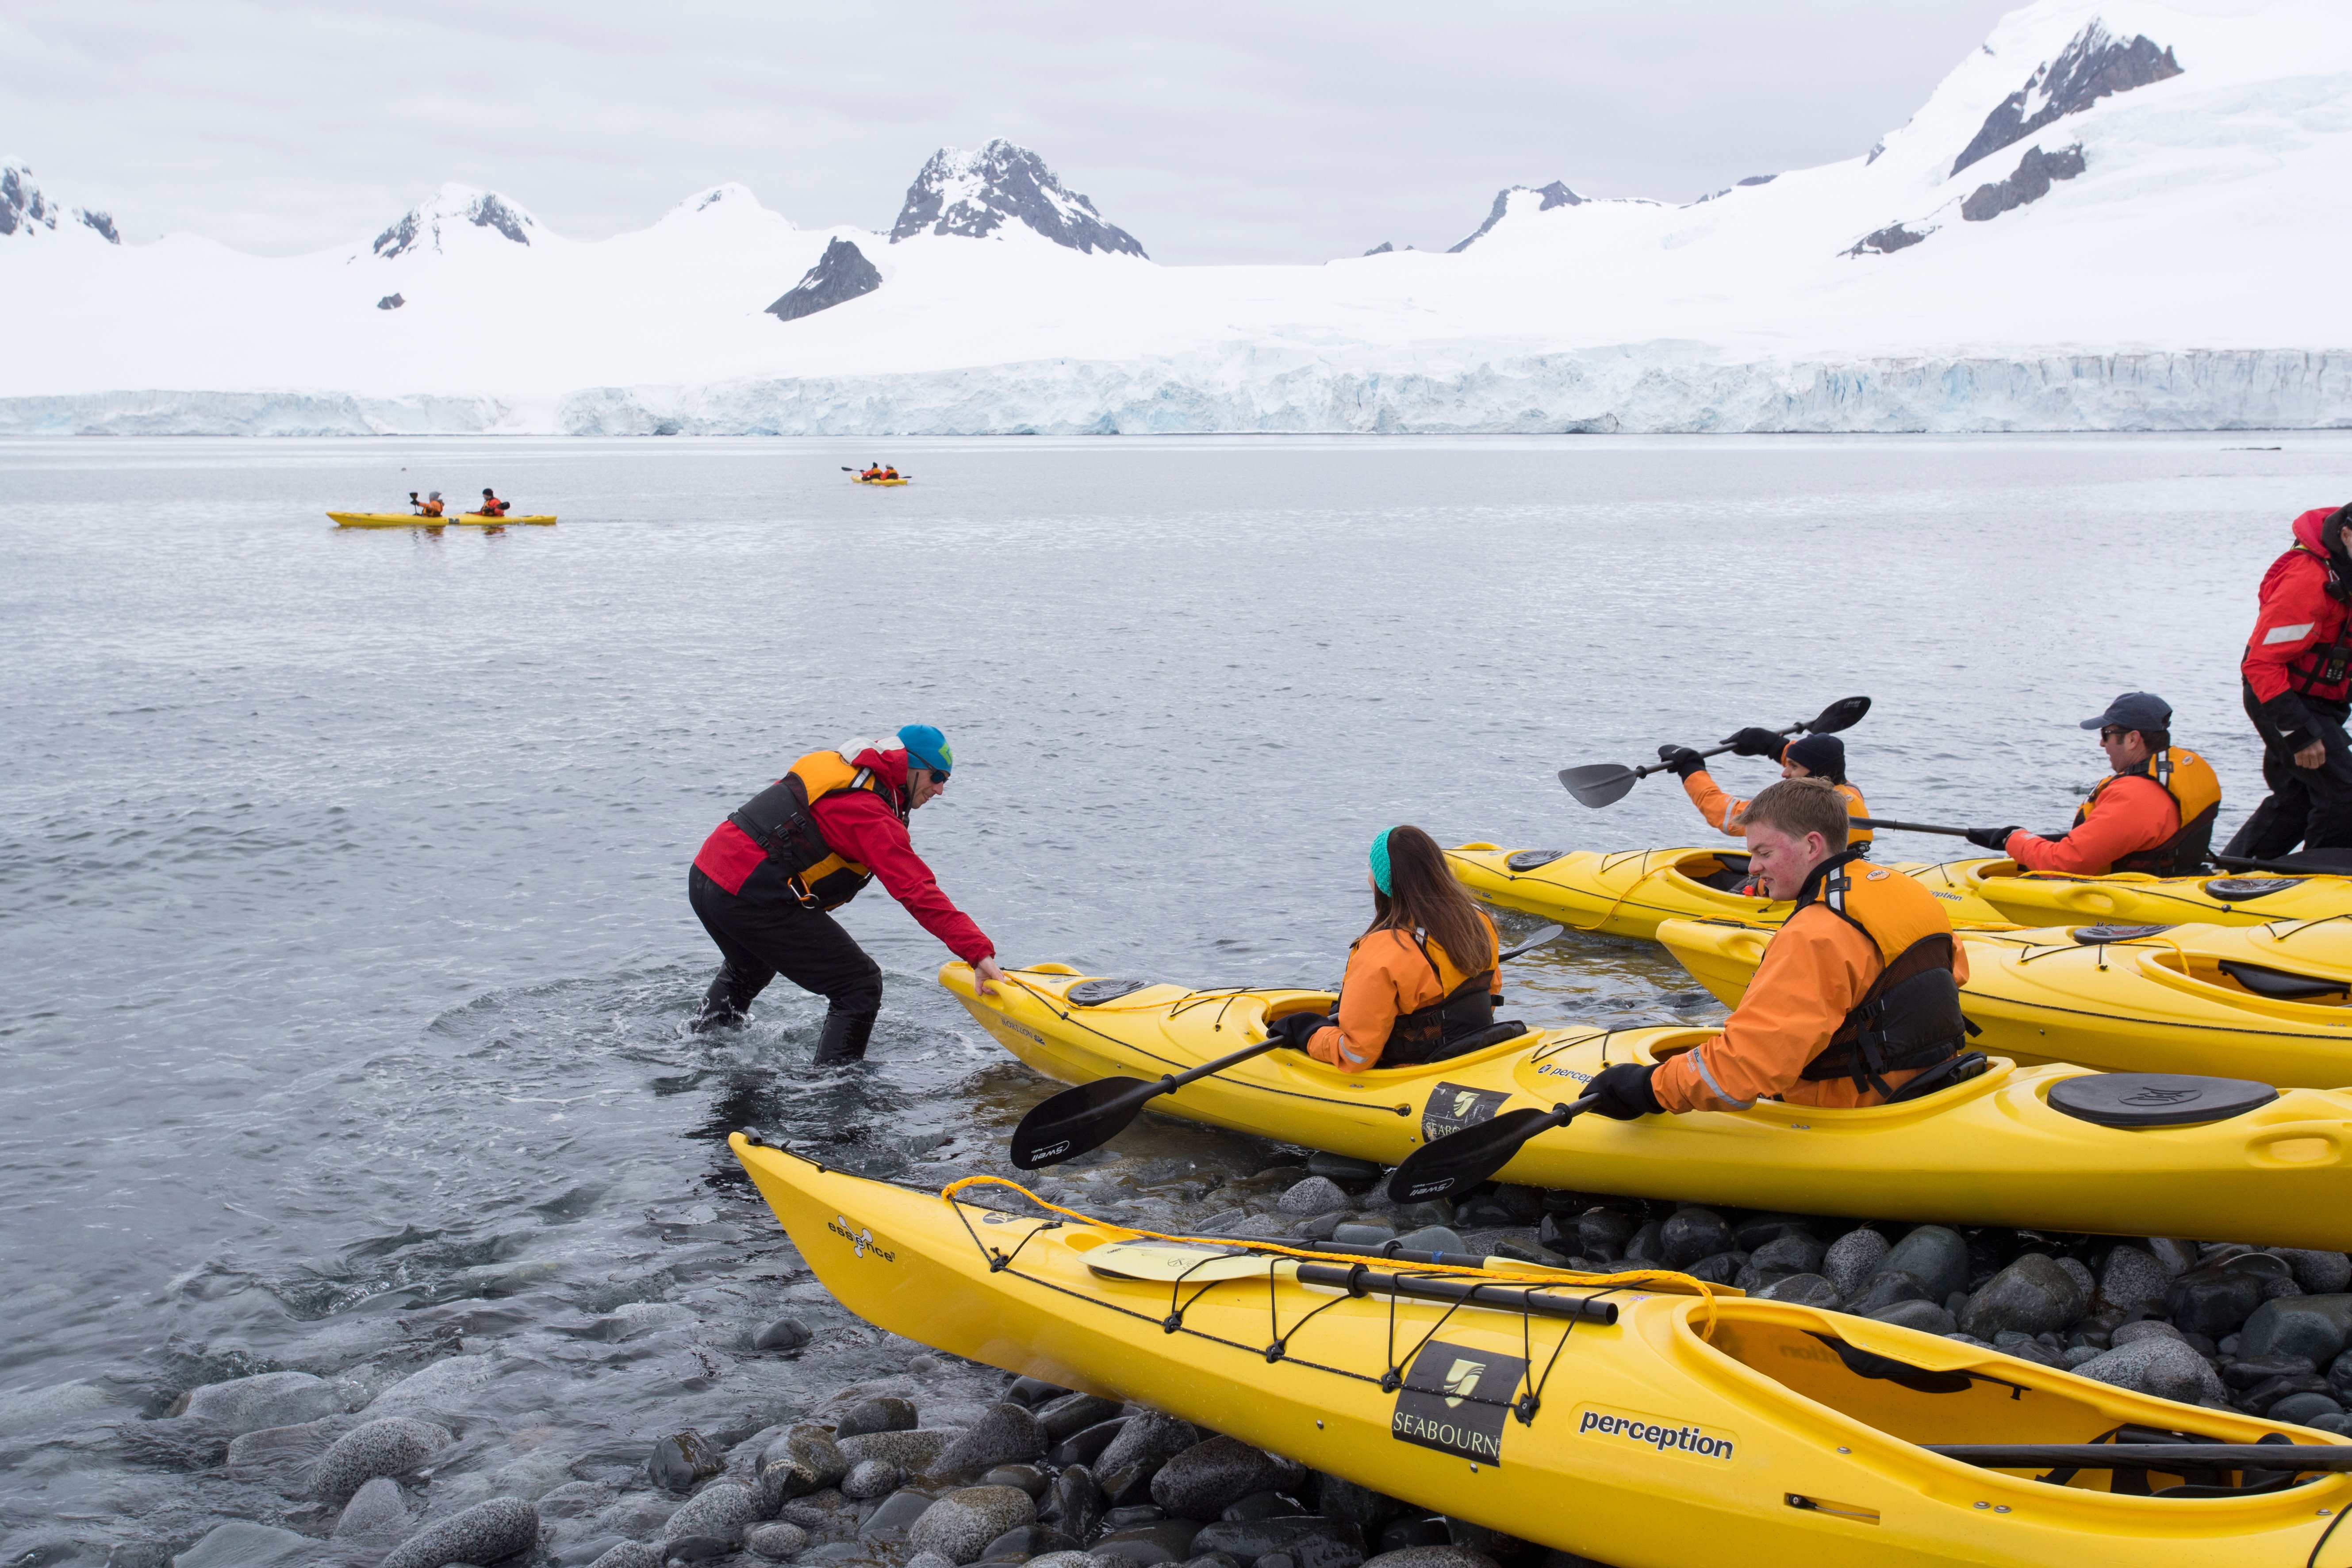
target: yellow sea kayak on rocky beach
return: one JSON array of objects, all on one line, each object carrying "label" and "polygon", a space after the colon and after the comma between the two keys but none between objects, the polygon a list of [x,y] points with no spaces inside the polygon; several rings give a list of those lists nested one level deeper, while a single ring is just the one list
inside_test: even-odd
[{"label": "yellow sea kayak on rocky beach", "polygon": [[[2108,1071],[2210,1074],[2322,1089],[2352,1086],[2352,921],[2325,921],[2257,926],[2103,926],[1962,932],[1970,975],[1961,994],[1965,1015],[1983,1031],[1973,1045],[2022,1060],[2068,1062]],[[1661,924],[1657,939],[1718,999],[1736,1005],[1759,962],[1771,929],[1677,920]],[[2351,1124],[2326,1142],[2331,1168],[2352,1135]],[[2291,1158],[2283,1145],[2272,1157]]]},{"label": "yellow sea kayak on rocky beach", "polygon": [[330,511],[327,515],[340,527],[371,529],[408,528],[437,528],[446,526],[462,526],[489,528],[514,525],[553,526],[559,520],[554,514],[492,517],[478,513],[460,513],[436,518],[406,513],[371,513]]},{"label": "yellow sea kayak on rocky beach", "polygon": [[[1779,924],[1794,910],[1792,902],[1740,896],[1736,887],[1746,873],[1748,858],[1738,850],[1694,847],[1612,852],[1511,849],[1477,841],[1445,851],[1454,877],[1487,903],[1538,915],[1580,931],[1649,939],[1666,919],[1723,917],[1752,923]],[[1969,863],[1886,862],[1889,868],[1911,875],[1934,893],[1955,925],[2008,924],[2000,911],[1976,896],[1960,873]]]},{"label": "yellow sea kayak on rocky beach", "polygon": [[1989,859],[1957,866],[1963,886],[2011,923],[2032,927],[2109,923],[2195,923],[2246,925],[2352,915],[2352,879],[2341,875],[2246,873],[2165,878],[2122,872],[2095,878],[2020,870],[2012,860]]},{"label": "yellow sea kayak on rocky beach", "polygon": [[[1053,1384],[1150,1406],[1427,1509],[1623,1568],[1675,1568],[1726,1561],[1829,1568],[1911,1568],[1922,1564],[2262,1568],[2303,1563],[2352,1499],[2352,1477],[2296,1468],[2347,1463],[2346,1445],[2310,1429],[2147,1397],[1957,1341],[1793,1303],[1706,1294],[1676,1277],[1599,1277],[1532,1268],[1407,1269],[1269,1247],[1167,1239],[1012,1202],[1008,1212],[966,1200],[1005,1189],[963,1183],[939,1195],[849,1175],[734,1134],[729,1144],[818,1279],[839,1302],[886,1331]],[[2263,1463],[2305,1484],[2231,1492],[2268,1479],[2244,1470],[2258,1442]]]},{"label": "yellow sea kayak on rocky beach", "polygon": [[[2352,1249],[2344,1155],[2352,1143],[2352,1094],[2244,1085],[2196,1103],[2237,1107],[2202,1124],[2117,1126],[2095,1102],[2138,1087],[2070,1065],[2019,1066],[1997,1057],[1981,1075],[1900,1104],[1843,1110],[1765,1101],[1746,1111],[1645,1117],[1625,1123],[1590,1114],[1532,1138],[1504,1169],[1499,1179],[1544,1186],[1813,1214],[2125,1235],[2232,1237],[2273,1246]],[[1428,1141],[1513,1110],[1570,1101],[1605,1065],[1655,1061],[1706,1039],[1711,1030],[1678,1027],[1534,1032],[1452,1060],[1353,1074],[1280,1048],[1150,1101],[1153,1110],[1394,1166]],[[1041,1075],[1072,1085],[1120,1075],[1157,1080],[1265,1038],[1269,1017],[1329,1006],[1330,994],[1299,990],[1205,990],[1086,976],[1056,963],[1018,969],[993,998],[978,995],[971,969],[950,962],[939,979],[995,1038]]]}]

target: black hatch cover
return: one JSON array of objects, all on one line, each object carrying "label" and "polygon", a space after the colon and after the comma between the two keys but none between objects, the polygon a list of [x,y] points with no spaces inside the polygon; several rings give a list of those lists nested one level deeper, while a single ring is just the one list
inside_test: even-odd
[{"label": "black hatch cover", "polygon": [[2064,1079],[2052,1088],[2047,1098],[2053,1108],[2079,1119],[2107,1127],[2134,1128],[2207,1123],[2240,1115],[2277,1100],[2279,1091],[2272,1086],[2253,1081],[2195,1076],[2143,1073],[2102,1073]]}]

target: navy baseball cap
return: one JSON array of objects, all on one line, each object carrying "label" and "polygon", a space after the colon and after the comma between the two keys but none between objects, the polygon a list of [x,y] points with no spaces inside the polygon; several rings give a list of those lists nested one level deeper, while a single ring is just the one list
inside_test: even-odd
[{"label": "navy baseball cap", "polygon": [[2151,692],[2137,691],[2118,695],[2102,715],[2082,721],[2080,727],[2085,730],[2098,730],[2111,725],[2135,731],[2163,731],[2168,729],[2172,715],[2170,706]]}]

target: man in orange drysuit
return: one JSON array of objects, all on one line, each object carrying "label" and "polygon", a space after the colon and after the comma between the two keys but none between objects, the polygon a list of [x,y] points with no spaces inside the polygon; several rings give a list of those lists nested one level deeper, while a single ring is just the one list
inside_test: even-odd
[{"label": "man in orange drysuit", "polygon": [[1720,1033],[1654,1066],[1628,1062],[1605,1068],[1589,1085],[1598,1113],[1622,1121],[1654,1113],[1746,1110],[1764,1097],[1832,1108],[1882,1104],[1921,1071],[1958,1056],[1967,1037],[1957,989],[1967,977],[1966,963],[1940,903],[1913,878],[1870,865],[1845,847],[1847,815],[1843,799],[1823,781],[1799,778],[1769,786],[1751,803],[1746,816],[1751,867],[1772,899],[1795,899],[1798,907],[1770,942],[1744,997]]},{"label": "man in orange drysuit", "polygon": [[[1865,818],[1869,813],[1861,793],[1845,776],[1845,752],[1843,741],[1834,734],[1805,734],[1792,740],[1768,729],[1748,726],[1727,740],[1737,755],[1771,758],[1780,763],[1782,779],[1817,777],[1832,784],[1847,799],[1849,815]],[[1743,816],[1751,802],[1731,797],[1714,780],[1699,752],[1685,746],[1661,745],[1658,755],[1683,783],[1687,795],[1706,822],[1727,835],[1744,837]],[[1849,845],[1865,853],[1874,836],[1869,830],[1854,829],[1850,832]]]},{"label": "man in orange drysuit", "polygon": [[2014,826],[1972,829],[1966,836],[1974,844],[2014,860],[2024,869],[2094,875],[2123,871],[2170,876],[2191,874],[2206,860],[2221,794],[2218,777],[2204,758],[2170,742],[2170,706],[2150,692],[2127,692],[2117,697],[2101,715],[2081,722],[2082,729],[2095,729],[2113,770],[2077,811],[2074,826],[2057,838],[2045,838]]}]

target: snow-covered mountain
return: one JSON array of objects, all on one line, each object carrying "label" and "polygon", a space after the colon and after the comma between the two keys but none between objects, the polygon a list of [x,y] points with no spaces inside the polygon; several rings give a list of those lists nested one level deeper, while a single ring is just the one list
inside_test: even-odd
[{"label": "snow-covered mountain", "polygon": [[1566,179],[1505,188],[1475,231],[1448,252],[1389,249],[1313,266],[1161,267],[1027,151],[1001,142],[930,159],[889,233],[798,230],[732,185],[693,196],[652,228],[590,245],[554,236],[509,198],[450,186],[383,231],[315,256],[263,260],[188,237],[123,246],[0,243],[12,353],[0,359],[0,430],[481,428],[593,431],[1893,429],[2191,427],[2352,424],[2352,307],[2336,263],[2352,226],[2352,7],[2324,0],[2041,0],[2008,16],[1902,126],[1843,163],[1747,178],[1694,204],[1583,196]]},{"label": "snow-covered mountain", "polygon": [[120,236],[109,213],[80,208],[62,209],[47,200],[29,166],[17,158],[0,160],[0,239],[13,237],[25,241],[59,233],[60,218],[66,220],[65,237],[71,240],[77,227],[89,230],[108,243],[120,245]]}]

